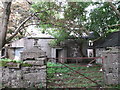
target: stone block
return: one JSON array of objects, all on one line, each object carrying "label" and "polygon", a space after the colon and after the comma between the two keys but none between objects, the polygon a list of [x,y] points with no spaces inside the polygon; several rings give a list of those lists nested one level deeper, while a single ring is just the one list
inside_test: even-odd
[{"label": "stone block", "polygon": [[20,63],[15,63],[9,62],[8,64],[7,62],[7,67],[10,68],[20,68]]},{"label": "stone block", "polygon": [[40,65],[40,66],[45,64],[46,63],[42,60],[37,61],[29,60],[28,61],[24,61],[24,63],[26,63],[34,65]]},{"label": "stone block", "polygon": [[107,79],[105,80],[107,80],[106,84],[110,85],[111,84],[118,84],[118,76],[116,75],[111,74],[107,74]]},{"label": "stone block", "polygon": [[46,73],[44,72],[40,72],[42,73],[33,73],[25,74],[23,75],[23,79],[34,83],[38,83],[42,82],[42,80],[46,79]]},{"label": "stone block", "polygon": [[46,61],[48,59],[44,57],[42,58],[35,58],[35,60],[42,61]]}]

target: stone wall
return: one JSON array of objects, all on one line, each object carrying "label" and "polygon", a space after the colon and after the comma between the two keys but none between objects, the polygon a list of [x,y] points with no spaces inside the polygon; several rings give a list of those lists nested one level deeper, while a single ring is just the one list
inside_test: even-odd
[{"label": "stone wall", "polygon": [[[48,43],[52,40],[54,40],[49,38],[49,39],[42,38],[44,39],[40,38],[38,38],[37,44],[41,49],[42,50],[45,52],[48,57],[50,57],[51,53],[51,48]],[[35,41],[37,39],[33,38],[28,39],[30,38],[25,38],[25,42],[24,40],[25,45],[24,43],[25,49],[28,49],[34,47]]]},{"label": "stone wall", "polygon": [[[67,57],[81,57],[80,48],[80,47],[77,43],[79,42],[74,40],[76,39],[70,39],[69,41],[69,39],[64,43],[66,44],[67,52]],[[82,46],[82,51],[85,56],[87,56],[88,42],[84,42]],[[66,61],[69,63],[75,63],[76,61],[81,62],[84,60],[80,59],[82,60],[75,59],[77,60],[72,60],[70,59]]]},{"label": "stone wall", "polygon": [[[97,48],[95,52],[96,52],[96,55],[94,56],[98,57],[102,57],[102,53],[106,51],[105,48]],[[98,58],[97,60],[96,58],[96,63],[98,64],[102,64],[102,59]]]},{"label": "stone wall", "polygon": [[120,48],[112,48],[114,49],[104,52],[103,51],[103,55],[102,53],[103,57],[105,57],[103,64],[104,72],[104,78],[105,84],[111,85],[110,84],[116,85],[114,84],[120,84]]},{"label": "stone wall", "polygon": [[13,88],[40,88],[44,87],[45,89],[46,85],[46,62],[45,64],[46,58],[42,59],[44,58],[38,58],[35,60],[28,60],[23,62],[26,63],[32,66],[22,66],[21,68],[20,64],[18,68],[18,66],[16,67],[1,67],[0,69],[1,75],[0,74],[1,81],[0,79],[1,84],[1,88],[6,88],[4,87]]},{"label": "stone wall", "polygon": [[0,51],[0,59],[1,57],[1,49]]}]

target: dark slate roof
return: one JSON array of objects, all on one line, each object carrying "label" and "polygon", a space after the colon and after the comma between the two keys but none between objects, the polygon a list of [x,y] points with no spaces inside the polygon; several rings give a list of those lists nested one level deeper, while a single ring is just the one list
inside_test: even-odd
[{"label": "dark slate roof", "polygon": [[111,47],[120,46],[120,31],[116,31],[118,32],[109,33],[106,37],[100,39],[95,42],[94,41],[94,46],[97,48],[107,47]]}]

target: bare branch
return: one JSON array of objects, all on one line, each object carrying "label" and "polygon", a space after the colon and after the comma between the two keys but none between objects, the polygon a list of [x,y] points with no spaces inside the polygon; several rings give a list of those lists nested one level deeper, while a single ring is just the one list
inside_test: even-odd
[{"label": "bare branch", "polygon": [[10,37],[5,41],[7,42],[14,38],[18,33],[21,29],[20,29],[26,22],[32,18],[32,15],[30,16],[23,21],[18,27],[15,31],[15,33]]},{"label": "bare branch", "polygon": [[31,2],[27,0],[26,0],[29,5],[32,5],[32,2]]},{"label": "bare branch", "polygon": [[109,28],[116,27],[120,26],[120,24],[117,24],[113,25],[108,25]]},{"label": "bare branch", "polygon": [[6,40],[6,43],[13,39],[18,33],[21,29],[22,26],[34,16],[40,13],[44,12],[46,11],[39,11],[41,12],[36,12],[32,14],[28,17],[19,25],[15,31],[15,33]]},{"label": "bare branch", "polygon": [[111,7],[118,16],[120,19],[120,13],[112,3],[113,2],[108,2]]},{"label": "bare branch", "polygon": [[116,24],[112,25],[109,25],[102,28],[103,29],[108,28],[119,27],[120,25],[120,24]]}]

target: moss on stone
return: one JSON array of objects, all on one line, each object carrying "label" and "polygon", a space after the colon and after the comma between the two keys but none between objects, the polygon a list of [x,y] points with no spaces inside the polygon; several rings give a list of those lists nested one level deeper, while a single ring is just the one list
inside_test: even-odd
[{"label": "moss on stone", "polygon": [[17,67],[18,64],[22,66],[23,67],[30,67],[34,65],[30,64],[21,62],[23,61],[18,61],[7,59],[0,59],[0,67]]}]

